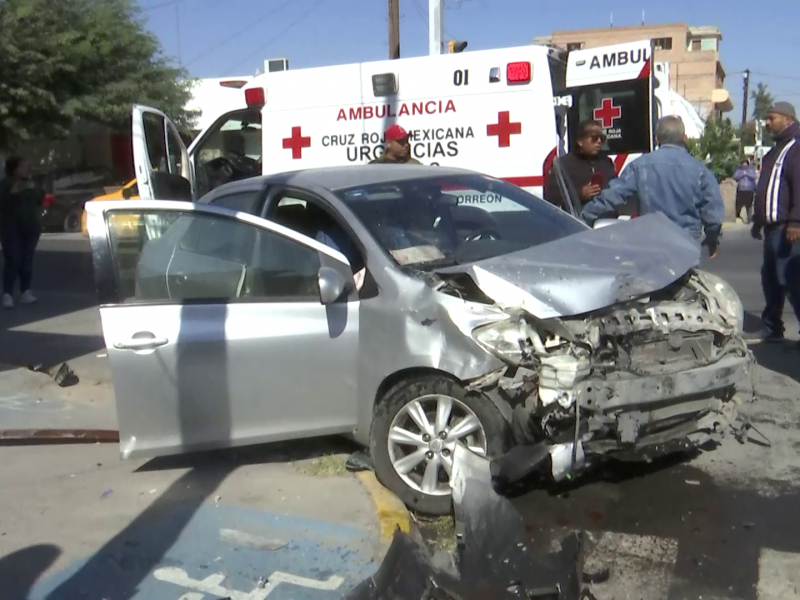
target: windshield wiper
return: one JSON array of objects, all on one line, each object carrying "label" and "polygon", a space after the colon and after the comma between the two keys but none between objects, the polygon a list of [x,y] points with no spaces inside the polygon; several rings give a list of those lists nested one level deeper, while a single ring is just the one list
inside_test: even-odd
[{"label": "windshield wiper", "polygon": [[440,268],[446,268],[462,264],[463,261],[450,257],[451,258],[446,258],[407,265],[409,267],[418,270],[430,270]]}]

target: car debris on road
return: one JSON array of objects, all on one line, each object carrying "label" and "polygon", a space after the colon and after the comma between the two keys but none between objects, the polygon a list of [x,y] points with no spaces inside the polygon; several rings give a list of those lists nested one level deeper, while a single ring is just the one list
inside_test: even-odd
[{"label": "car debris on road", "polygon": [[374,575],[365,580],[344,596],[344,600],[375,600],[379,599],[418,600],[434,599],[453,600],[517,598],[548,600],[579,600],[594,597],[582,583],[605,578],[606,572],[599,576],[583,572],[585,537],[583,533],[572,533],[563,540],[559,551],[546,554],[534,551],[535,542],[526,533],[522,517],[507,499],[497,494],[492,485],[489,461],[468,451],[464,446],[458,446],[453,457],[452,494],[458,543],[457,573],[450,573],[434,567],[426,548],[410,536],[398,530],[383,561]]}]

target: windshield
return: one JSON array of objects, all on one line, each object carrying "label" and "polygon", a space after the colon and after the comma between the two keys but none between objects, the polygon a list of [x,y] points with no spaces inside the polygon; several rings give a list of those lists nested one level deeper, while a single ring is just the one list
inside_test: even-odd
[{"label": "windshield", "polygon": [[545,201],[511,184],[478,174],[462,175],[408,180],[354,187],[338,191],[338,195],[358,217],[379,243],[399,265],[427,269],[478,261],[557,240],[587,230],[586,225]]}]

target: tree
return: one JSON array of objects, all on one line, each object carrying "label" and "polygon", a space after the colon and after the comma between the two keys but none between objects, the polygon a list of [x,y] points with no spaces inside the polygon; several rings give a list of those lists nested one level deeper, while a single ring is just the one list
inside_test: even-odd
[{"label": "tree", "polygon": [[756,120],[764,120],[766,117],[769,110],[775,102],[775,98],[768,90],[766,84],[759,82],[756,87],[756,89],[751,92],[751,99],[753,103],[752,114],[752,118]]},{"label": "tree", "polygon": [[[774,104],[775,100],[774,96],[769,92],[767,86],[763,82],[759,82],[756,87],[751,93],[751,99],[753,104],[752,115],[754,120],[763,121],[766,117],[770,108]],[[774,142],[771,133],[762,127],[762,145],[767,146],[772,146]],[[753,122],[753,134],[752,139],[755,144],[755,125]]]},{"label": "tree", "polygon": [[741,161],[741,157],[735,137],[735,131],[730,119],[723,117],[708,117],[703,132],[699,140],[687,140],[687,148],[695,157],[704,162],[720,182],[733,174],[737,166]]},{"label": "tree", "polygon": [[24,140],[65,135],[76,118],[92,119],[121,129],[128,126],[132,103],[152,104],[164,110],[180,127],[187,128],[192,117],[184,108],[191,95],[191,82],[184,71],[173,66],[162,53],[158,39],[145,29],[139,8],[130,0],[1,0],[0,5],[0,144],[0,149]]}]

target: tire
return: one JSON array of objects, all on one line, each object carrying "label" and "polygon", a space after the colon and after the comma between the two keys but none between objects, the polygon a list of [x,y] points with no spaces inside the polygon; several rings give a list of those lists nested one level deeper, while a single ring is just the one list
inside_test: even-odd
[{"label": "tire", "polygon": [[[408,409],[416,400],[421,404],[435,435],[435,416],[438,403],[450,399],[451,411],[446,430],[451,431],[469,415],[477,418],[479,429],[461,439],[471,446],[485,448],[486,456],[490,458],[502,455],[509,446],[509,426],[491,400],[481,394],[468,392],[458,383],[443,376],[425,375],[406,379],[390,389],[376,405],[370,436],[370,449],[377,479],[386,487],[393,492],[412,510],[429,515],[451,514],[452,504],[447,470],[444,465],[456,442],[439,438],[431,439],[420,449],[423,439],[420,428],[408,413]],[[426,450],[433,453],[433,457],[441,464],[433,492],[433,479],[428,479],[428,490],[423,491],[423,474],[428,471],[425,467],[437,465],[430,461],[431,454],[417,456],[420,462],[409,472],[401,476],[395,466],[397,460]],[[400,444],[389,440],[390,429],[399,426],[414,434],[418,444]],[[433,446],[426,445],[437,441],[442,442]]]},{"label": "tire", "polygon": [[82,210],[78,209],[71,209],[64,218],[63,229],[64,233],[76,233],[81,231],[81,226]]}]

